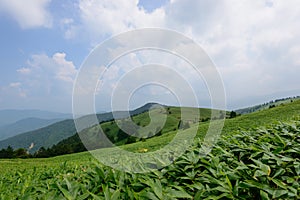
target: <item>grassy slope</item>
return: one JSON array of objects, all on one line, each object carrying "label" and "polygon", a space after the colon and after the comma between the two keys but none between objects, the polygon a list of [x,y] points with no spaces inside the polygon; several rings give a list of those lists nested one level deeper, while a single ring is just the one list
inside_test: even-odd
[{"label": "grassy slope", "polygon": [[[94,160],[88,152],[85,152],[46,159],[29,159],[23,160],[19,159],[9,160],[0,160],[0,188],[5,189],[5,193],[0,193],[3,198],[21,196],[37,190],[46,195],[46,198],[53,198],[54,194],[67,197],[72,192],[76,193],[76,187],[90,187],[89,190],[98,195],[101,183],[94,185],[90,185],[98,180],[101,173],[93,164]],[[259,192],[255,188],[263,188],[260,191],[260,196],[270,195],[274,197],[285,194],[286,196],[286,189],[278,190],[274,183],[280,187],[285,188],[286,186],[279,182],[279,178],[285,178],[278,175],[276,180],[270,179],[270,181],[264,178],[265,186],[256,182],[253,177],[253,173],[259,175],[255,170],[257,167],[252,164],[253,170],[242,168],[238,171],[249,175],[241,177],[242,185],[235,181],[237,177],[226,175],[218,171],[221,164],[224,168],[224,161],[218,165],[219,159],[227,159],[229,153],[222,149],[226,154],[221,153],[218,159],[213,155],[209,155],[207,159],[201,159],[200,166],[205,166],[203,171],[197,172],[202,174],[196,177],[202,180],[197,184],[193,185],[194,188],[205,193],[196,193],[201,196],[215,194],[225,194],[224,189],[228,190],[227,197],[232,197],[232,192],[238,192],[231,188],[233,183],[245,188],[249,192],[244,195],[254,195],[252,198],[258,198]],[[292,119],[299,119],[300,113],[300,100],[286,105],[226,120],[223,132],[223,136],[229,136],[229,141],[234,132],[238,129],[247,130],[278,121],[288,121]],[[150,139],[145,142],[140,142],[133,144],[123,146],[123,148],[134,151],[138,151],[143,148],[147,148],[155,150],[167,143],[174,136],[175,132],[170,132],[159,137],[155,137]],[[180,162],[178,162],[179,167],[169,169],[170,176],[165,181],[175,178],[179,182],[184,171],[184,165],[180,167]],[[135,176],[126,175],[125,181],[131,181],[145,183],[151,180],[146,176],[139,176],[140,179],[136,180]],[[120,180],[115,172],[107,170],[105,176],[109,176],[108,181],[114,180],[113,176],[117,177],[116,181]],[[207,182],[216,189],[220,189],[219,193],[205,189],[202,184]],[[208,123],[201,123],[199,129],[198,136],[201,136],[208,126]],[[108,155],[114,150],[106,149],[98,150],[98,155]],[[70,187],[69,192],[62,189],[57,189],[62,192],[58,194],[53,190],[63,184],[64,189]],[[235,172],[235,164],[225,164],[226,169]],[[185,156],[181,162],[188,162],[191,157]],[[163,190],[174,183],[165,182]],[[272,175],[277,174],[276,169],[272,167],[271,171]],[[189,129],[185,130],[187,134],[196,127],[192,127]],[[155,181],[159,181],[161,175],[158,173]],[[289,187],[289,191],[297,193],[295,189]],[[259,139],[266,140],[266,137],[262,134]],[[178,191],[176,195],[187,195]],[[219,146],[212,152],[221,150]],[[81,180],[91,180],[88,182],[81,182]],[[258,167],[266,167],[261,163]],[[273,190],[269,190],[268,187],[276,188]],[[214,178],[216,172],[218,172],[217,178]],[[228,183],[229,187],[225,185],[223,189],[224,183]],[[194,172],[187,173],[188,177]],[[245,153],[249,153],[246,146]],[[260,155],[264,155],[259,152],[256,156]],[[235,159],[233,154],[230,159]],[[67,180],[72,180],[71,185]],[[214,184],[221,185],[217,188]],[[49,194],[49,188],[51,188],[51,194]],[[184,186],[187,181],[183,181]],[[105,183],[101,188],[105,188]],[[189,190],[189,185],[185,190]],[[238,165],[242,163],[237,161]],[[241,148],[238,143],[237,147]],[[261,145],[265,148],[265,144]],[[194,193],[190,190],[190,194]],[[246,133],[245,137],[249,136]],[[153,184],[150,181],[149,185]],[[266,151],[261,149],[259,151]],[[295,182],[294,179],[291,183]],[[300,165],[298,165],[300,171]],[[156,192],[155,186],[153,186]],[[244,197],[250,198],[249,196]]]},{"label": "grassy slope", "polygon": [[[45,159],[24,159],[0,160],[0,171],[7,171],[8,169],[7,167],[21,170],[30,168],[35,167],[39,168],[60,166],[58,165],[66,161],[69,163],[84,163],[93,157],[87,152],[61,156]],[[177,128],[179,121],[181,117],[181,113],[180,108],[176,107],[168,107],[167,110],[171,114],[169,114],[165,125],[162,130],[163,135],[159,137],[156,137],[148,139],[147,142],[138,142],[133,144],[125,145],[123,147],[131,151],[137,151],[142,148],[146,147],[153,150],[158,149],[162,146],[168,141],[172,139],[176,133],[176,131],[172,131]],[[150,120],[148,111],[140,114],[133,117],[133,121],[141,126],[145,126],[149,124]],[[113,133],[117,133],[118,129],[117,125],[113,122],[106,122],[101,125],[102,129],[108,134]],[[190,111],[192,116],[197,114],[197,111],[200,112],[200,118],[205,118],[210,117],[211,113],[211,109],[202,109],[185,108]]]},{"label": "grassy slope", "polygon": [[[223,134],[229,133],[238,130],[248,130],[252,129],[279,121],[287,121],[295,117],[300,116],[300,100],[284,105],[281,105],[274,108],[261,111],[244,115],[231,119],[226,119],[225,124],[223,128],[222,133]],[[135,144],[126,145],[125,148],[136,151],[141,148],[147,148],[155,150],[163,146],[169,142],[173,138],[177,131],[172,131],[160,137],[147,140],[147,142],[139,142]],[[210,122],[201,122],[199,126],[198,137],[202,137],[207,130]]]},{"label": "grassy slope", "polygon": [[[181,118],[181,111],[179,107],[167,107],[165,112],[168,112],[166,122],[162,128],[161,132],[163,133],[167,133],[173,131],[175,131],[178,127],[179,122]],[[200,114],[200,119],[202,119],[209,118],[211,114],[211,110],[209,109],[205,109],[185,108],[188,113],[188,117],[192,120],[196,118],[196,116]],[[150,123],[150,119],[149,112],[144,112],[144,113],[137,115],[133,117],[133,121],[139,126],[145,127],[146,126]],[[113,137],[118,131],[119,129],[117,124],[113,121],[114,122],[108,122],[101,124],[101,127],[106,134]],[[153,122],[152,122],[154,126],[160,122],[162,118],[161,112],[159,109],[155,109],[151,111],[153,116],[153,118],[152,116]],[[146,130],[142,132],[147,132]],[[149,127],[149,131],[151,130]],[[167,113],[162,113],[165,114]]]},{"label": "grassy slope", "polygon": [[253,128],[278,121],[286,121],[300,115],[300,100],[299,100],[283,105],[278,105],[277,107],[256,112],[245,115],[243,115],[237,118],[232,119],[225,122],[225,126],[223,132],[228,132],[232,131],[237,130],[237,127],[241,129],[246,129]]},{"label": "grassy slope", "polygon": [[[136,130],[127,126],[128,120],[123,120],[111,121],[103,123],[100,125],[94,126],[85,130],[80,133],[81,139],[77,134],[70,137],[58,143],[53,150],[58,152],[63,149],[68,149],[68,152],[75,152],[79,150],[83,150],[84,148],[82,144],[82,138],[86,138],[85,140],[85,144],[89,144],[89,149],[97,149],[100,147],[107,147],[107,142],[102,142],[102,145],[97,141],[102,141],[96,137],[100,137],[98,133],[99,133],[101,127],[104,132],[113,143],[118,146],[142,140],[145,140],[141,138],[147,138],[150,136],[154,136],[161,129],[161,134],[170,134],[171,131],[177,130],[181,117],[181,113],[184,113],[188,118],[191,123],[198,123],[197,117],[201,120],[207,120],[211,114],[211,110],[202,108],[201,109],[189,108],[185,108],[182,110],[177,107],[165,107],[165,110],[157,109],[153,109],[149,112],[144,112],[140,114],[136,115],[132,117],[135,124],[142,128],[138,129],[135,137],[130,137],[119,129],[119,125],[122,124],[130,128],[126,131],[130,133]],[[165,119],[167,122],[163,123]],[[65,153],[62,150],[61,153]]]},{"label": "grassy slope", "polygon": [[236,110],[234,111],[240,114],[245,114],[255,112],[261,111],[267,109],[271,106],[277,106],[283,104],[287,104],[291,102],[299,100],[300,98],[299,96],[295,97],[292,97],[280,99],[262,104],[249,107]]},{"label": "grassy slope", "polygon": [[[235,131],[239,129],[245,130],[249,130],[265,125],[273,123],[277,121],[287,121],[296,117],[300,117],[300,100],[270,109],[244,115],[232,119],[228,119],[225,121],[225,125],[223,129],[222,134],[226,134]],[[61,156],[45,159],[29,159],[23,160],[19,159],[11,160],[0,160],[0,172],[6,171],[10,174],[12,171],[26,169],[34,167],[40,168],[56,166],[63,162],[67,161],[70,164],[74,163],[79,164],[84,164],[93,157],[87,152],[80,153]],[[139,142],[132,144],[122,146],[124,148],[131,151],[137,152],[141,149],[146,148],[150,150],[154,150],[158,149],[163,146],[167,143],[173,138],[176,131],[170,132],[159,137],[150,138],[145,142]],[[198,134],[199,136],[203,135],[208,126],[208,122],[203,122],[205,123],[200,123]],[[103,154],[107,154],[107,150],[97,150],[101,155],[101,151],[103,151]],[[179,111],[175,108],[171,108],[174,113]]]}]

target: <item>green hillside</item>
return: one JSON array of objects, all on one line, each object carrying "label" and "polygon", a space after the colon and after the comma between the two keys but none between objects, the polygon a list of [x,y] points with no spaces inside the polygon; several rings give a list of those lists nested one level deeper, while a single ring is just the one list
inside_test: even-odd
[{"label": "green hillside", "polygon": [[55,123],[64,120],[62,119],[50,119],[30,118],[25,118],[27,119],[23,119],[11,124],[3,126],[0,127],[0,141],[17,135],[26,132],[31,131],[45,127]]},{"label": "green hillside", "polygon": [[48,147],[72,135],[76,133],[75,125],[73,120],[63,120],[65,121],[58,122],[43,128],[37,130],[26,132],[10,138],[0,141],[0,149],[5,148],[9,146],[13,147],[15,149],[19,148],[23,148],[27,149],[31,146],[32,142],[34,144],[34,148],[32,148],[32,152],[37,150],[41,147],[43,146]]},{"label": "green hillside", "polygon": [[285,104],[295,101],[300,99],[300,96],[297,96],[293,97],[284,98],[273,100],[269,102],[253,106],[240,109],[234,111],[237,113],[240,114],[245,114],[250,113],[267,109],[278,106],[278,105]]},{"label": "green hillside", "polygon": [[[19,148],[23,148],[27,149],[34,143],[34,147],[29,152],[36,152],[39,148],[43,147],[47,148],[69,137],[73,136],[76,132],[76,130],[73,119],[69,119],[67,120],[61,121],[40,129],[23,133],[13,137],[0,141],[0,149],[7,148],[9,145],[15,149]],[[139,108],[129,112],[130,115],[137,115],[141,113],[146,112],[150,107],[154,105],[153,103],[149,103]],[[103,122],[112,120],[114,117],[112,112],[109,113],[97,114],[98,122]],[[113,114],[118,115],[119,118],[123,118],[128,116],[128,112],[122,111],[118,111]],[[90,116],[83,116],[82,119],[88,122]]]},{"label": "green hillside", "polygon": [[[86,151],[84,144],[82,144],[82,138],[87,138],[86,141],[89,147],[89,149],[96,149],[109,146],[103,138],[103,144],[99,143],[99,138],[97,138],[99,132],[100,126],[110,141],[114,144],[119,146],[121,145],[133,143],[140,141],[145,141],[145,138],[157,137],[158,136],[168,134],[177,130],[180,128],[181,111],[180,107],[169,107],[165,106],[163,112],[159,108],[155,109],[155,108],[150,111],[135,115],[132,118],[133,121],[137,126],[144,127],[143,131],[137,127],[135,131],[131,126],[131,130],[127,130],[126,132],[134,133],[134,135],[130,136],[118,127],[121,123],[123,128],[126,129],[126,123],[128,123],[128,119],[117,120],[119,122],[113,121],[105,122],[100,125],[84,130],[80,133],[81,137],[77,133],[70,137],[61,141],[57,144],[53,145],[50,149],[43,149],[39,151],[37,157],[46,157],[65,154],[70,153]],[[185,108],[185,110],[192,121],[183,123],[182,126],[189,126],[193,123],[198,123],[199,121],[207,121],[211,116],[211,109],[207,109]],[[160,122],[163,121],[161,114],[167,115],[166,122],[163,127],[160,127]],[[152,127],[147,127],[151,120],[150,115],[152,116]],[[200,119],[195,122],[195,118],[200,114]]]},{"label": "green hillside", "polygon": [[[289,199],[300,199],[300,187],[299,183],[300,171],[300,100],[294,102],[276,107],[226,120],[221,137],[210,154],[204,157],[200,156],[201,141],[196,140],[186,153],[172,164],[162,169],[144,174],[136,174],[121,172],[98,164],[88,152],[67,155],[44,159],[26,159],[0,160],[0,169],[3,173],[0,177],[0,192],[0,199],[14,199],[18,198],[43,199],[161,199]],[[175,132],[172,131],[153,138],[122,146],[123,148],[133,152],[140,152],[145,149],[156,150],[168,143],[174,136]],[[107,148],[93,151],[99,156],[108,157],[113,156],[114,148]],[[200,122],[197,138],[202,138],[208,126],[208,122]],[[187,129],[183,130],[181,136],[187,135],[196,127],[192,125]]]},{"label": "green hillside", "polygon": [[[235,118],[230,119],[226,119],[222,132],[223,135],[231,133],[237,131],[252,130],[258,127],[263,126],[281,121],[287,121],[291,120],[300,116],[300,100],[299,100],[283,105],[277,106],[277,107],[253,113],[242,115]],[[177,131],[172,131],[157,138],[156,137],[148,139],[147,142],[139,142],[135,144],[132,144],[124,146],[125,149],[129,149],[133,151],[137,151],[141,148],[145,148],[149,149],[149,151],[158,149],[164,146],[170,142],[173,138]],[[206,132],[209,126],[209,122],[200,122],[197,137],[202,138]]]}]

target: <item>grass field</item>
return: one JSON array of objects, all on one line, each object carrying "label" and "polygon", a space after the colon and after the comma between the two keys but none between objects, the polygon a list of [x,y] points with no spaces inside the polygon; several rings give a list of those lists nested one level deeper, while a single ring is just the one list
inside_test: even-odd
[{"label": "grass field", "polygon": [[[24,159],[0,160],[0,199],[132,199],[247,199],[300,199],[300,193],[299,179],[300,175],[300,126],[299,122],[300,112],[300,100],[288,104],[226,120],[221,137],[210,154],[204,157],[199,156],[201,145],[201,140],[209,126],[209,122],[200,122],[196,140],[186,153],[172,164],[162,169],[144,174],[135,174],[122,172],[98,164],[91,154],[86,152],[45,159]],[[161,136],[152,138],[132,144],[122,146],[122,148],[132,152],[141,152],[145,149],[151,152],[159,149],[167,144],[173,139],[176,132],[171,129]],[[114,153],[114,148],[95,150],[98,157],[109,157]],[[148,125],[142,119],[148,116],[137,116],[134,120],[140,121],[141,125]],[[183,131],[181,135],[187,135],[196,127],[192,127]],[[176,113],[178,109],[170,108],[171,112]]]}]

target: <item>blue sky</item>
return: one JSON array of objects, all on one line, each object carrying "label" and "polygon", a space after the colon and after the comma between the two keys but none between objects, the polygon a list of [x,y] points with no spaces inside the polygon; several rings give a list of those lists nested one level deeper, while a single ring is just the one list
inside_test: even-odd
[{"label": "blue sky", "polygon": [[[118,0],[114,1],[104,0],[30,0],[26,1],[10,0],[1,0],[0,5],[0,22],[1,30],[0,45],[0,109],[37,109],[66,112],[72,112],[72,91],[75,78],[81,64],[95,46],[111,36],[130,30],[138,28],[156,27],[172,29],[188,36],[197,42],[207,53],[215,64],[223,80],[226,92],[228,109],[232,109],[264,102],[276,98],[300,95],[300,30],[299,26],[300,14],[300,3],[296,0],[283,1],[279,0],[246,1],[238,2],[231,0],[224,1],[206,0],[201,1],[183,0],[139,0]],[[99,110],[109,110],[108,105],[99,103]],[[166,99],[162,101],[168,103]]]}]

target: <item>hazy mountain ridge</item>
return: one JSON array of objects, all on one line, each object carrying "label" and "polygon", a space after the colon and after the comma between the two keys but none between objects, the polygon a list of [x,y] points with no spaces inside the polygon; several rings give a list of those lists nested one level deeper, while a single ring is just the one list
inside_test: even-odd
[{"label": "hazy mountain ridge", "polygon": [[60,121],[65,120],[63,119],[50,119],[30,118],[25,118],[27,119],[22,119],[14,123],[7,125],[1,126],[0,129],[0,141],[26,132],[31,131],[42,128]]},{"label": "hazy mountain ridge", "polygon": [[56,112],[37,110],[21,110],[7,109],[5,110],[0,110],[0,127],[3,126],[15,123],[20,120],[30,118],[49,119],[63,119],[72,118],[72,115],[70,114]]},{"label": "hazy mountain ridge", "polygon": [[[41,147],[49,147],[67,138],[73,136],[77,132],[75,126],[73,119],[67,119],[62,121],[61,121],[39,129],[20,134],[10,138],[0,141],[0,149],[6,148],[9,146],[13,147],[14,149],[19,148],[24,148],[28,149],[33,143],[34,145],[31,151],[33,152],[37,150]],[[132,111],[117,111],[113,113],[111,112],[107,113],[97,114],[97,116],[99,123],[112,120],[114,117],[118,119],[124,118],[142,113],[148,111],[156,103],[148,103],[143,106]],[[86,120],[84,121],[89,122],[91,115],[81,117],[81,120]]]}]

